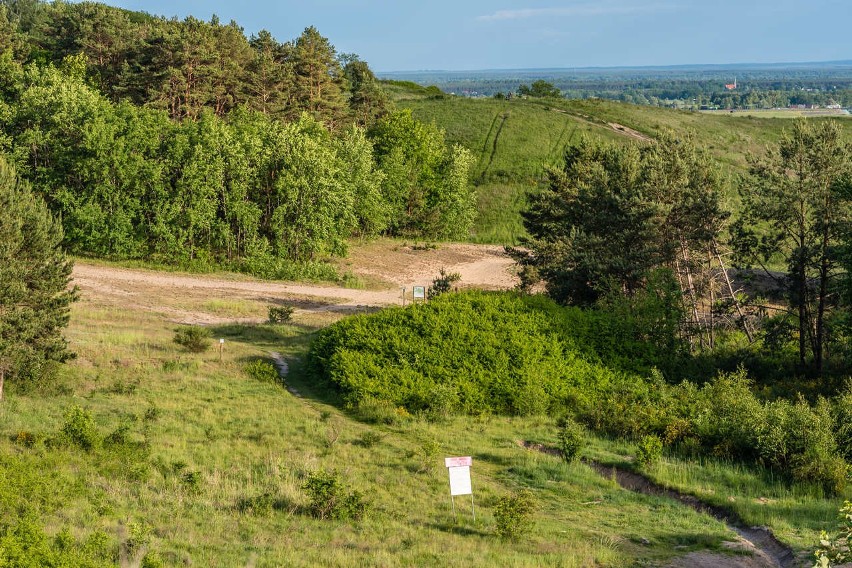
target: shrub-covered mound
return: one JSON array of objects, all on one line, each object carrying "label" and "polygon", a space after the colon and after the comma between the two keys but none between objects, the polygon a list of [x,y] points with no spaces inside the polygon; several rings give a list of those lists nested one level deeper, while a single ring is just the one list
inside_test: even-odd
[{"label": "shrub-covered mound", "polygon": [[[412,412],[427,411],[524,415],[542,413],[562,406],[572,387],[583,386],[594,390],[624,374],[627,362],[653,359],[653,349],[630,339],[630,325],[605,313],[560,307],[546,298],[509,293],[469,292],[442,296],[426,304],[386,310],[343,320],[321,331],[311,348],[310,361],[319,373],[338,388],[352,407],[376,398]],[[612,347],[620,342],[619,356]]]},{"label": "shrub-covered mound", "polygon": [[647,340],[648,322],[618,313],[562,307],[543,297],[504,293],[469,292],[442,296],[427,304],[387,310],[345,319],[321,331],[311,346],[310,365],[342,394],[346,402],[368,420],[387,420],[394,409],[431,414],[462,413],[534,414],[569,415],[595,431],[609,435],[662,442],[669,451],[737,459],[770,467],[796,480],[820,484],[827,493],[841,493],[846,485],[852,448],[849,421],[852,411],[852,382],[846,394],[811,405],[802,399],[767,401],[759,399],[743,371],[721,375],[702,386],[686,381],[674,385],[650,367],[663,363],[673,364],[677,359]]}]

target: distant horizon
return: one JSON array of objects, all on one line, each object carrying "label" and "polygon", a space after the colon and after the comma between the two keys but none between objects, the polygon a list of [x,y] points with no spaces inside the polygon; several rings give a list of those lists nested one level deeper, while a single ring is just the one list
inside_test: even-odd
[{"label": "distant horizon", "polygon": [[818,66],[847,66],[852,68],[852,59],[841,59],[843,60],[759,62],[755,61],[736,63],[700,63],[678,64],[632,65],[589,66],[541,67],[483,68],[475,69],[409,69],[388,71],[373,69],[377,75],[398,74],[444,73],[508,72],[519,71],[554,71],[615,70],[629,69],[642,70],[689,69],[715,68],[722,70],[736,68],[750,68],[771,67],[776,68]]}]

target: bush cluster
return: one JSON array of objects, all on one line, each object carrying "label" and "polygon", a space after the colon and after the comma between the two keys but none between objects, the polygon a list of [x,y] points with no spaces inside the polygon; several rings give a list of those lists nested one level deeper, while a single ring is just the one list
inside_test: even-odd
[{"label": "bush cluster", "polygon": [[497,502],[494,513],[496,525],[496,531],[499,537],[509,540],[516,540],[528,532],[532,525],[532,516],[536,507],[532,492],[528,490],[521,490],[511,495],[502,497]]},{"label": "bush cluster", "polygon": [[572,386],[586,387],[612,381],[615,376],[623,373],[622,364],[633,368],[638,360],[654,360],[653,347],[641,344],[624,318],[613,318],[602,312],[560,307],[546,298],[507,293],[466,292],[441,296],[425,305],[388,309],[370,315],[347,318],[321,331],[312,345],[309,360],[315,371],[342,392],[347,402],[356,409],[365,401],[379,400],[412,413],[441,414],[458,413],[479,414],[483,412],[516,415],[545,414],[562,404]]},{"label": "bush cluster", "polygon": [[359,491],[349,491],[337,473],[333,471],[319,470],[308,474],[302,486],[307,493],[310,501],[308,509],[313,516],[319,519],[352,520],[360,520],[367,514],[368,504]]},{"label": "bush cluster", "polygon": [[198,326],[184,326],[176,330],[173,341],[187,350],[194,353],[200,353],[206,351],[210,346],[211,342],[209,329]]},{"label": "bush cluster", "polygon": [[758,399],[744,371],[722,375],[701,387],[688,382],[670,386],[659,376],[612,384],[594,397],[575,397],[572,407],[579,419],[600,432],[639,439],[653,435],[674,450],[758,463],[789,475],[792,480],[817,483],[829,494],[838,494],[845,488],[850,470],[844,455],[844,420],[848,395],[839,398],[833,403],[823,398],[812,406],[801,398],[795,401],[779,400],[767,402]]},{"label": "bush cluster", "polygon": [[[425,305],[395,308],[343,320],[318,333],[308,359],[315,371],[343,394],[345,400],[365,421],[391,423],[412,412],[431,418],[447,414],[570,415],[593,431],[638,440],[647,436],[639,461],[653,463],[667,446],[671,451],[715,456],[761,464],[790,476],[791,480],[817,483],[828,493],[837,493],[846,486],[852,450],[852,387],[835,401],[761,400],[743,370],[721,375],[703,385],[686,381],[673,385],[653,366],[675,360],[643,338],[640,325],[623,311],[585,310],[561,307],[546,298],[509,293],[467,292],[442,296]],[[566,428],[558,440],[566,456],[573,455],[582,435]]]}]

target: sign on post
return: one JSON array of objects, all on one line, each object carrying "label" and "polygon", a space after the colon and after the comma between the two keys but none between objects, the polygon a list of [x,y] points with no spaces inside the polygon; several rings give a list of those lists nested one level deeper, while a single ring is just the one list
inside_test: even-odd
[{"label": "sign on post", "polygon": [[414,301],[421,300],[425,301],[426,297],[426,286],[413,286],[413,297]]},{"label": "sign on post", "polygon": [[445,458],[445,465],[448,469],[450,485],[451,499],[454,517],[456,517],[456,513],[454,501],[454,496],[471,495],[471,500],[473,520],[475,521],[475,511],[472,488],[470,473],[470,468],[472,464],[472,457],[457,457]]}]

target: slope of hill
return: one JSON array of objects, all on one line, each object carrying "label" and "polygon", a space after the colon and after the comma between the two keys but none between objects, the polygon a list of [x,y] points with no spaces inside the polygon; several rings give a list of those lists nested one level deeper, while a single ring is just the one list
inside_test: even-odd
[{"label": "slope of hill", "polygon": [[[473,151],[477,161],[472,175],[478,188],[480,214],[471,239],[477,242],[514,243],[524,232],[520,217],[527,192],[536,190],[543,182],[546,165],[559,163],[564,147],[585,135],[593,139],[629,144],[644,143],[666,129],[682,132],[689,131],[717,162],[729,181],[726,191],[732,208],[737,207],[736,179],[748,170],[748,156],[760,153],[766,145],[776,142],[790,122],[786,119],[703,114],[600,100],[513,99],[509,100],[461,98],[437,95],[435,90],[425,89],[409,83],[386,83],[385,87],[398,107],[411,108],[417,119],[434,122],[446,131],[448,141],[462,145]],[[852,138],[852,119],[839,119],[847,134]]]},{"label": "slope of hill", "polygon": [[[334,314],[309,313],[304,294],[256,288],[264,285],[205,275],[175,286],[174,280],[159,286],[105,271],[100,286],[90,278],[78,278],[83,300],[75,305],[68,336],[79,357],[60,371],[59,381],[29,392],[14,391],[0,408],[0,561],[12,555],[10,565],[64,565],[47,559],[75,555],[71,566],[106,566],[147,556],[144,566],[318,566],[408,565],[533,566],[663,566],[690,553],[723,552],[738,537],[718,521],[667,498],[633,494],[582,463],[567,464],[556,457],[520,448],[518,439],[555,444],[555,426],[547,417],[513,418],[486,415],[433,422],[405,415],[392,425],[358,422],[296,365],[286,384],[302,394],[294,397],[254,362],[277,350],[293,363],[304,355],[312,332]],[[681,462],[671,457],[653,471],[673,486],[738,507],[749,524],[768,525],[798,550],[807,549],[835,519],[836,502],[761,473],[722,463]],[[346,488],[365,494],[372,508],[362,521],[319,519],[312,515],[306,481],[318,471],[335,471]],[[501,540],[495,533],[498,500],[522,488],[533,490],[537,505],[529,534],[519,541]],[[226,340],[223,352],[187,353],[172,342],[174,324],[193,312],[192,320],[217,321],[210,331]],[[472,454],[476,521],[467,498],[457,500],[458,518],[453,517],[443,456]],[[626,465],[636,448],[626,441],[591,439],[586,455],[606,464]],[[260,317],[270,304],[285,301],[301,306],[290,325],[261,325],[225,322]],[[719,553],[708,566],[734,566],[754,559]],[[156,306],[150,298],[168,300]]]}]

